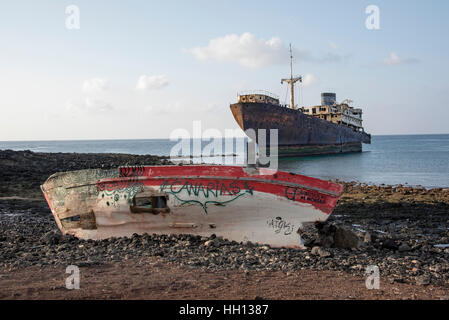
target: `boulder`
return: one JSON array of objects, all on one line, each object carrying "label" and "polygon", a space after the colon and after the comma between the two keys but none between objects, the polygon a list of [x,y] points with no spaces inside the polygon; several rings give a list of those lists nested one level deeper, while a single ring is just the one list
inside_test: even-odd
[{"label": "boulder", "polygon": [[357,234],[353,231],[348,228],[329,224],[320,223],[316,225],[318,231],[318,235],[319,243],[322,247],[329,248],[333,247],[338,248],[357,248],[361,246],[361,241]]},{"label": "boulder", "polygon": [[60,232],[55,230],[53,230],[44,234],[41,238],[41,242],[48,245],[52,245],[59,244],[60,241],[62,236]]},{"label": "boulder", "polygon": [[420,275],[422,276],[417,276],[415,279],[417,285],[421,285],[422,286],[430,284],[430,276],[428,275]]},{"label": "boulder", "polygon": [[408,244],[404,243],[403,243],[398,247],[398,251],[401,252],[406,252],[411,250],[410,246]]},{"label": "boulder", "polygon": [[382,248],[392,250],[398,250],[398,246],[394,240],[390,239],[386,239],[382,244]]},{"label": "boulder", "polygon": [[356,233],[353,231],[347,228],[341,227],[337,227],[335,232],[334,241],[334,247],[339,248],[358,248],[360,245],[360,240]]}]

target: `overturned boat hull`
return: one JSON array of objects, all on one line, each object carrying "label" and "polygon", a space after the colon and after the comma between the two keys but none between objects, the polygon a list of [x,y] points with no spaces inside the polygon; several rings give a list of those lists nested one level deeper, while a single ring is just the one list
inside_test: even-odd
[{"label": "overturned boat hull", "polygon": [[195,234],[203,236],[217,235],[235,241],[247,241],[274,246],[302,247],[300,230],[304,224],[325,221],[332,212],[342,191],[342,185],[304,176],[262,168],[252,169],[233,166],[158,166],[124,167],[112,170],[93,169],[53,174],[41,187],[61,232],[85,239],[100,239],[146,233],[169,234]]}]

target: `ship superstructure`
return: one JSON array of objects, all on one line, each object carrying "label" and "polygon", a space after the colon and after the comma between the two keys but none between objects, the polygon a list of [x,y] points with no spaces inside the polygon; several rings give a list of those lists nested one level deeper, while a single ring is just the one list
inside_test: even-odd
[{"label": "ship superstructure", "polygon": [[362,120],[362,108],[355,108],[350,105],[352,101],[348,99],[345,100],[339,104],[336,101],[336,93],[321,93],[321,105],[309,107],[305,107],[301,108],[301,111],[306,114],[338,124],[346,125],[352,128],[357,131],[363,131]]}]

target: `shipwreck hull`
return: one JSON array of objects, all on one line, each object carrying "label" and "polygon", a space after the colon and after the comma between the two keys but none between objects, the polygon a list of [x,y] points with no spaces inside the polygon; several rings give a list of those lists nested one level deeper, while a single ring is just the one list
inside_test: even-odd
[{"label": "shipwreck hull", "polygon": [[114,170],[86,170],[54,174],[41,187],[60,230],[65,234],[71,234],[84,239],[100,239],[146,233],[171,234],[195,234],[203,236],[217,235],[234,241],[248,241],[276,246],[302,247],[299,229],[305,224],[326,220],[333,210],[342,191],[342,186],[328,181],[266,169],[251,169],[245,170],[241,167],[215,166],[157,166],[153,167],[124,167]]},{"label": "shipwreck hull", "polygon": [[256,130],[263,129],[267,130],[267,137],[269,129],[278,129],[278,153],[280,157],[315,155],[354,152],[362,152],[362,143],[371,143],[371,136],[364,132],[358,132],[344,125],[337,124],[305,114],[299,111],[276,105],[264,103],[237,103],[230,106],[233,115],[237,123],[243,130],[252,129]]},{"label": "shipwreck hull", "polygon": [[295,145],[279,146],[278,149],[280,156],[284,157],[307,156],[317,155],[336,154],[340,153],[361,152],[362,150],[362,142],[350,142],[348,143],[335,144],[321,145]]}]

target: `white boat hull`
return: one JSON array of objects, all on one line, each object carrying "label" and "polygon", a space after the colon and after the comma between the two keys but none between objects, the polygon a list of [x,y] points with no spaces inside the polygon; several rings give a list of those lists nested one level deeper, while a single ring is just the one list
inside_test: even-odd
[{"label": "white boat hull", "polygon": [[[156,172],[152,172],[151,167],[146,167],[145,172],[140,175],[123,176],[107,178],[110,172],[90,171],[71,172],[52,176],[42,187],[59,227],[63,233],[70,234],[83,239],[103,239],[111,237],[131,236],[135,233],[140,234],[194,234],[202,236],[216,235],[231,240],[242,242],[250,242],[280,247],[302,247],[300,231],[305,224],[323,221],[327,219],[336,203],[342,186],[307,177],[268,171],[259,171],[255,174],[247,174],[240,168],[232,167],[227,173],[222,172],[226,167],[210,166],[189,166],[187,176],[182,176],[183,171],[163,171],[158,167]],[[166,200],[160,208],[148,203],[162,198]],[[289,180],[300,179],[301,185]],[[137,202],[143,199],[148,202],[142,205]],[[192,167],[197,169],[192,176]],[[212,167],[220,169],[211,172]],[[329,184],[329,189],[321,189]],[[161,172],[165,172],[165,176],[160,176]],[[318,187],[312,185],[318,182]]]}]

